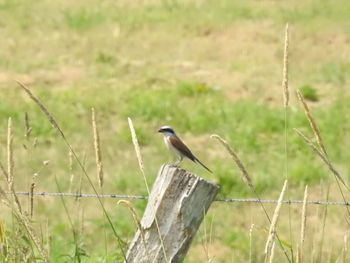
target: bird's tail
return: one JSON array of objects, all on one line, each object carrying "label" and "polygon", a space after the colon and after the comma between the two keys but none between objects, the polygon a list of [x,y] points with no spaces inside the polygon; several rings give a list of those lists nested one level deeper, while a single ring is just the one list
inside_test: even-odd
[{"label": "bird's tail", "polygon": [[204,168],[211,173],[213,173],[211,170],[200,161],[196,158],[195,157],[194,161],[199,164]]}]

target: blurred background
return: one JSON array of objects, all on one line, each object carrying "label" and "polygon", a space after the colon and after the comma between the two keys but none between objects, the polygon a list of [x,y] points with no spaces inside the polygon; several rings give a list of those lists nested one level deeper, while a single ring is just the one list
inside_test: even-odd
[{"label": "blurred background", "polygon": [[[292,128],[298,128],[311,138],[312,132],[295,95],[296,88],[301,90],[317,122],[331,161],[348,182],[350,150],[348,137],[349,131],[350,2],[345,0],[264,1],[201,0],[67,1],[0,0],[0,96],[1,162],[6,163],[6,142],[7,118],[12,117],[14,140],[14,178],[16,191],[28,191],[34,179],[36,186],[35,191],[58,192],[55,176],[63,192],[93,192],[76,161],[70,159],[69,149],[40,110],[19,87],[15,80],[25,83],[54,116],[94,181],[98,186],[91,120],[91,107],[95,108],[100,137],[104,178],[103,193],[147,195],[131,140],[127,117],[132,118],[141,147],[148,182],[152,183],[161,165],[173,161],[156,129],[163,125],[171,125],[199,159],[215,172],[211,174],[189,161],[183,161],[182,167],[220,185],[219,198],[255,198],[241,178],[240,173],[224,149],[209,135],[218,133],[237,151],[250,174],[260,196],[265,199],[277,199],[284,180],[288,178],[290,199],[302,199],[305,185],[309,185],[309,200],[325,200],[329,190],[329,200],[343,201],[334,179],[325,165],[295,133]],[[53,262],[119,262],[121,255],[97,201],[93,199],[64,198],[74,225],[80,230],[77,247],[61,199],[52,197],[35,197],[33,223],[38,233],[42,232],[45,246]],[[258,204],[214,203],[197,235],[185,262],[262,262],[269,224]],[[345,207],[309,206],[305,245],[305,262],[346,262],[344,239],[349,234]],[[282,207],[278,228],[280,238],[295,249],[299,238],[301,206]],[[117,205],[117,200],[109,199],[104,201],[118,232],[125,242],[130,242],[136,228],[127,209]],[[285,23],[289,23],[289,84],[291,97],[286,124],[282,86]],[[13,236],[10,209],[3,208],[0,215],[10,240]],[[133,204],[141,217],[146,204],[145,200],[134,200]],[[281,250],[276,248],[275,262],[287,262]],[[25,136],[25,112],[32,130],[29,136]],[[28,197],[19,197],[24,209],[29,207]],[[2,187],[7,188],[3,175],[0,180]],[[267,205],[268,212],[272,213],[275,205]]]}]

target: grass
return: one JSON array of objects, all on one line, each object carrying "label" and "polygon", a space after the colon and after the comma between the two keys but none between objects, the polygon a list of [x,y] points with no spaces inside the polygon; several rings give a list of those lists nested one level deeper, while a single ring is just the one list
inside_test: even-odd
[{"label": "grass", "polygon": [[[284,180],[284,114],[281,84],[285,22],[289,22],[290,28],[289,82],[291,91],[289,115],[289,127],[298,129],[311,138],[312,132],[293,91],[293,87],[300,87],[305,99],[313,101],[309,106],[317,122],[331,162],[348,181],[350,151],[347,135],[349,128],[347,77],[349,66],[343,55],[347,48],[349,28],[348,15],[350,8],[348,1],[291,1],[287,2],[269,1],[154,1],[139,3],[106,1],[100,3],[93,0],[70,3],[63,1],[4,1],[0,2],[0,27],[3,41],[0,51],[0,116],[5,120],[12,118],[14,170],[14,185],[17,190],[29,191],[33,173],[37,173],[35,191],[55,192],[58,188],[52,183],[56,175],[63,191],[68,191],[72,172],[74,176],[72,191],[92,192],[76,162],[69,168],[69,151],[40,111],[16,85],[14,78],[26,83],[52,113],[72,144],[93,182],[97,187],[94,140],[91,124],[91,108],[95,109],[102,156],[105,193],[147,194],[140,176],[126,117],[132,117],[140,146],[148,182],[152,182],[161,164],[171,160],[156,130],[160,125],[171,124],[202,162],[214,171],[214,175],[207,174],[190,162],[184,161],[182,166],[221,185],[220,197],[252,197],[251,193],[241,180],[240,173],[219,145],[209,138],[213,132],[223,137],[237,152],[252,178],[258,194],[265,198],[277,199]],[[212,240],[208,252],[215,262],[246,262],[249,258],[249,229],[254,222],[253,239],[253,262],[262,262],[266,234],[263,230],[268,224],[258,205],[224,204],[214,203],[207,217],[214,217]],[[79,244],[82,262],[98,262],[121,260],[122,256],[101,213],[95,213],[99,203],[95,200],[64,198],[73,222],[81,232]],[[327,168],[291,130],[288,137],[288,156],[290,197],[302,199],[305,184],[309,184],[309,200],[326,199],[325,188],[330,185],[330,200],[342,200]],[[50,257],[53,262],[71,262],[75,246],[60,199],[35,197],[33,224],[38,233],[48,225],[48,237],[42,236],[50,248]],[[325,242],[332,240],[333,247],[323,247],[322,255],[334,262],[343,246],[342,242],[346,227],[342,219],[345,211],[342,207],[328,207]],[[322,223],[322,207],[309,206],[303,257],[310,261],[312,256],[305,252],[319,246]],[[131,240],[135,229],[130,214],[112,199],[103,201],[115,227],[125,241]],[[14,227],[9,210],[3,210],[0,219],[10,243],[24,248],[29,246],[25,238],[18,244],[14,238],[18,232]],[[202,262],[206,260],[199,231],[186,262]],[[278,227],[281,239],[289,242],[287,213],[282,205]],[[29,116],[29,122],[32,129],[29,140],[24,137],[26,111]],[[299,223],[301,207],[292,206],[292,220]],[[4,121],[0,125],[3,134],[0,143],[5,150],[7,125]],[[132,202],[140,216],[145,206],[145,201],[138,200]],[[96,245],[96,233],[102,233],[102,228],[107,230],[107,240],[101,237]],[[283,254],[275,247],[275,261],[284,259]],[[26,197],[19,197],[24,209],[30,206]],[[298,224],[294,223],[295,241],[299,236]],[[6,163],[6,152],[1,151],[1,163]],[[2,177],[1,186],[6,189],[6,181]],[[271,215],[274,207],[267,206],[268,211]],[[43,165],[44,160],[50,160],[49,165]]]},{"label": "grass", "polygon": [[305,99],[310,101],[314,101],[314,102],[319,100],[319,95],[318,97],[317,91],[316,89],[309,85],[305,85],[300,88],[300,91],[302,95]]}]

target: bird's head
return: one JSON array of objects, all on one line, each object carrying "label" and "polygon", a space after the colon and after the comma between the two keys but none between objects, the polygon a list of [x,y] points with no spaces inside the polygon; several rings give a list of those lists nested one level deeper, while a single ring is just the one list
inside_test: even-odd
[{"label": "bird's head", "polygon": [[174,129],[170,126],[162,126],[158,131],[158,132],[163,134],[164,135],[175,135]]}]

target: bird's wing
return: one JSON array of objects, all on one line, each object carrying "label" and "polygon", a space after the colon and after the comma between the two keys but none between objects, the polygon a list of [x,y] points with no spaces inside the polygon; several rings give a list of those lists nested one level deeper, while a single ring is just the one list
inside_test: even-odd
[{"label": "bird's wing", "polygon": [[196,160],[196,158],[192,153],[190,150],[179,138],[175,137],[168,137],[169,141],[173,146],[175,148],[191,160],[194,161]]}]

